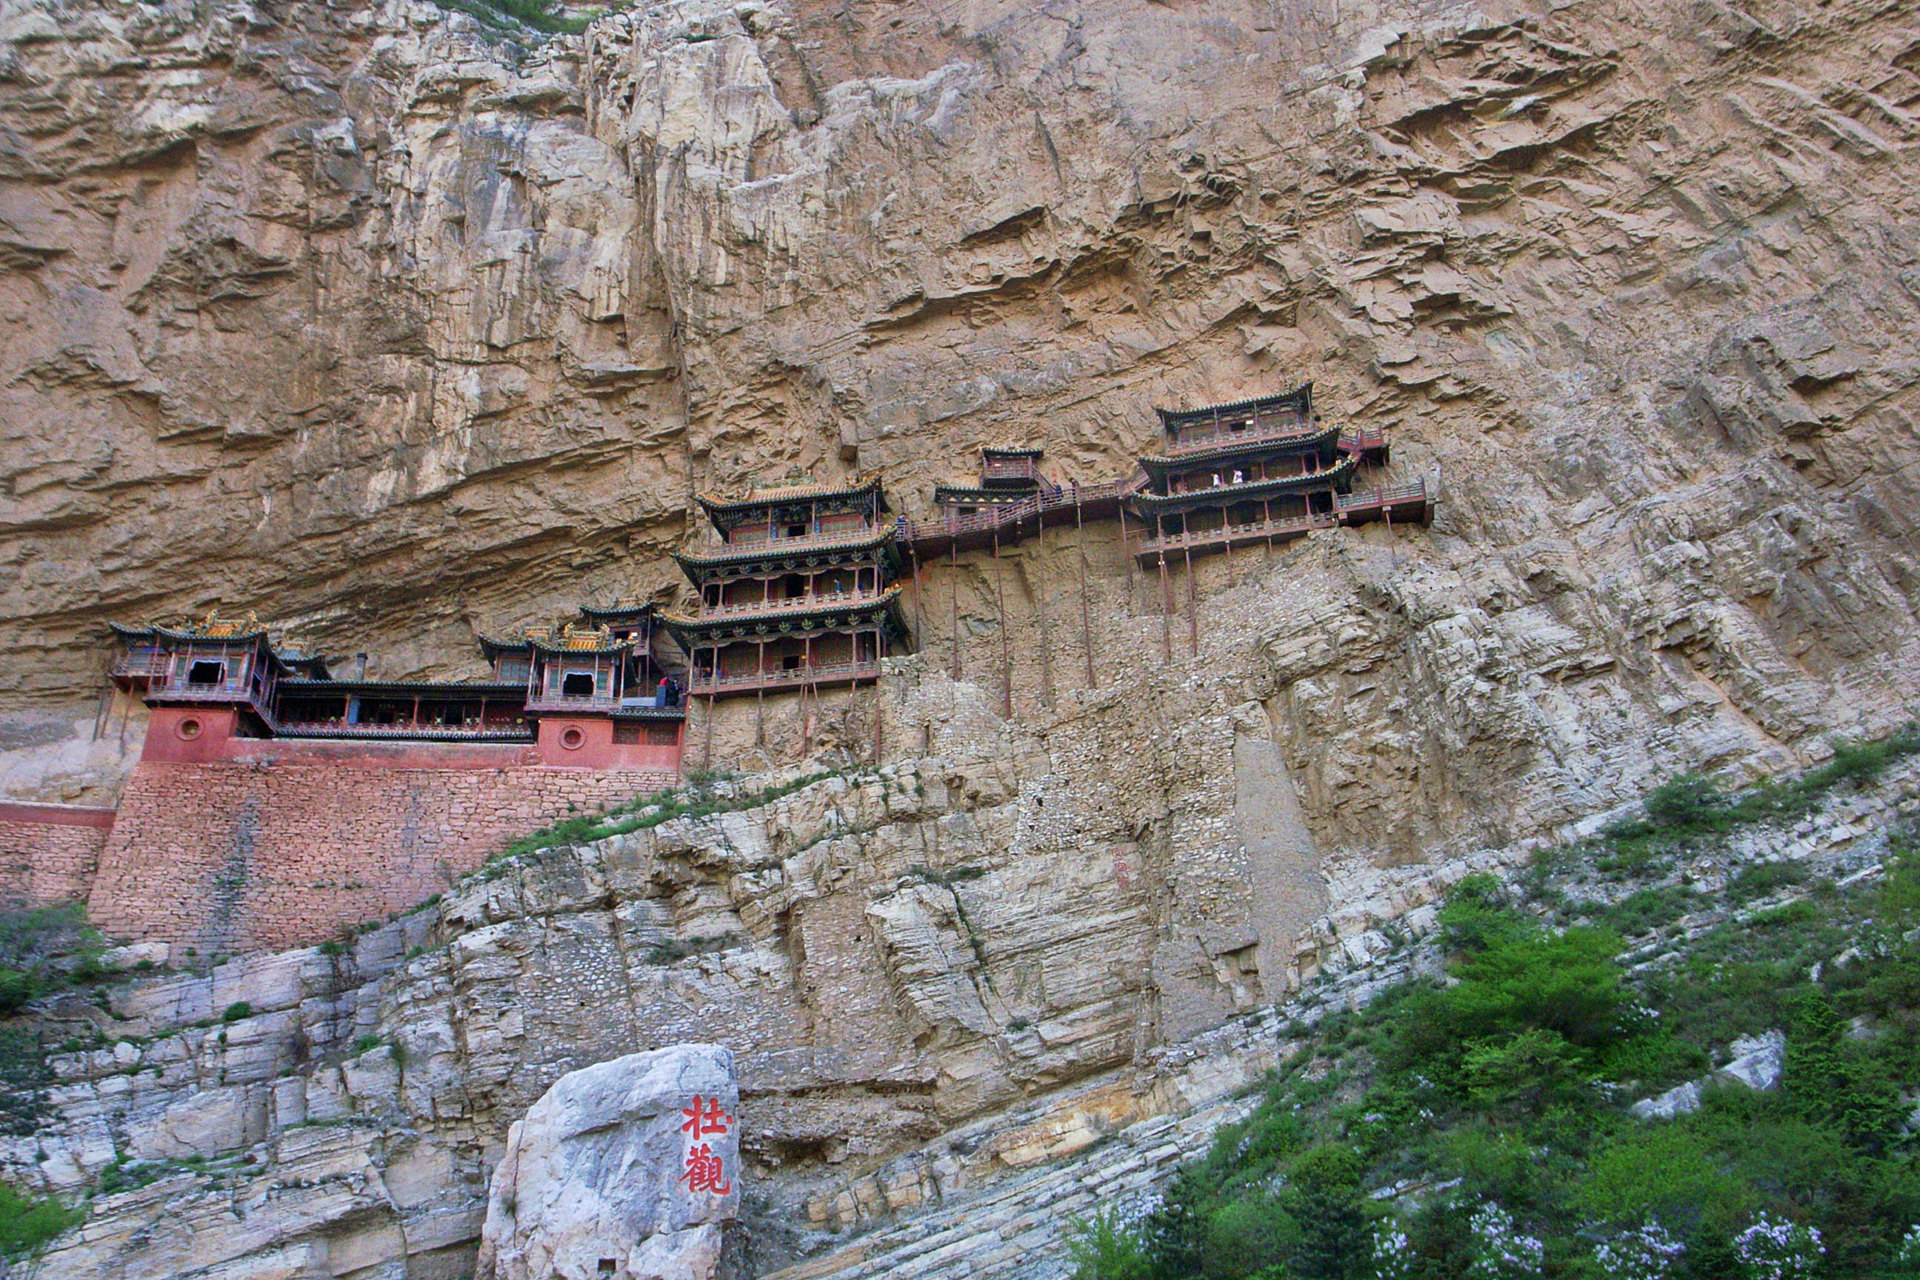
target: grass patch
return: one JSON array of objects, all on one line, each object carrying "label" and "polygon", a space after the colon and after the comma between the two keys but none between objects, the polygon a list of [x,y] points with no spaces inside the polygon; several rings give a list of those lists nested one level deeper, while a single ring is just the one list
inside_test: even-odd
[{"label": "grass patch", "polygon": [[742,942],[738,934],[732,933],[710,936],[698,935],[683,939],[668,939],[654,944],[641,954],[641,962],[648,965],[665,966],[695,955],[723,951]]},{"label": "grass patch", "polygon": [[84,1211],[78,1208],[67,1208],[54,1199],[29,1197],[6,1185],[0,1183],[0,1257],[19,1258],[32,1253],[84,1217]]},{"label": "grass patch", "polygon": [[513,858],[550,848],[577,845],[656,827],[677,818],[699,818],[758,807],[822,781],[839,776],[838,770],[825,770],[798,777],[786,783],[728,796],[714,790],[711,777],[690,778],[688,786],[644,796],[598,814],[585,814],[564,819],[516,841],[488,860],[490,864],[498,865]]}]

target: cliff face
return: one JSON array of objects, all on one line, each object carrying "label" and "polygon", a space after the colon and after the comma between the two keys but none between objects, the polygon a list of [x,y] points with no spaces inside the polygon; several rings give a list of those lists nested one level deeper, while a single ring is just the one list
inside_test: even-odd
[{"label": "cliff face", "polygon": [[[13,791],[70,796],[111,789],[115,754],[70,741],[94,694],[99,623],[154,611],[250,607],[335,652],[369,649],[392,677],[465,668],[472,626],[502,626],[618,591],[667,589],[693,487],[875,467],[911,509],[981,441],[1043,442],[1059,478],[1118,475],[1154,431],[1149,405],[1234,397],[1311,377],[1331,416],[1392,429],[1398,468],[1444,477],[1440,523],[1383,571],[1357,573],[1324,547],[1290,553],[1293,629],[1268,648],[1296,732],[1341,775],[1419,789],[1444,770],[1504,788],[1521,775],[1577,810],[1657,766],[1786,759],[1830,728],[1883,719],[1916,693],[1912,279],[1912,33],[1876,7],[1315,8],[1291,4],[656,5],[525,51],[429,6],[34,3],[5,10],[0,355],[9,592],[0,609],[9,739],[43,761],[8,774]],[[1379,646],[1389,673],[1352,680],[1352,644]]]},{"label": "cliff face", "polygon": [[[586,35],[519,50],[427,5],[15,4],[0,11],[0,377],[6,593],[0,604],[5,786],[17,795],[102,796],[126,766],[116,727],[90,741],[100,623],[150,612],[250,607],[330,651],[372,650],[387,677],[465,670],[471,634],[624,592],[667,592],[695,488],[876,468],[909,515],[983,443],[1042,443],[1058,479],[1114,477],[1155,435],[1151,406],[1238,398],[1311,378],[1328,417],[1390,429],[1398,472],[1439,475],[1445,497],[1432,531],[1341,530],[1198,568],[1174,618],[1106,526],[927,571],[914,591],[922,652],[805,738],[862,753],[879,736],[888,769],[797,793],[787,807],[547,858],[382,933],[346,966],[309,953],[144,990],[119,1009],[156,1042],[71,1055],[60,1132],[9,1157],[46,1188],[89,1187],[118,1150],[157,1160],[212,1153],[235,1163],[152,1236],[186,1181],[122,1193],[65,1259],[177,1275],[248,1258],[238,1274],[459,1275],[471,1263],[480,1191],[508,1121],[560,1071],[666,1039],[735,1037],[766,1220],[853,1227],[1220,1093],[1270,1061],[1276,1040],[1232,1030],[1330,956],[1369,957],[1364,930],[1431,897],[1432,882],[1587,819],[1680,767],[1775,770],[1908,716],[1920,689],[1915,191],[1920,39],[1897,11],[1859,3],[1432,7],[1239,3],[671,3],[601,19]],[[774,701],[717,723],[713,763],[776,766],[803,740],[794,704]],[[288,1210],[257,1240],[232,1225],[254,1194]],[[191,1025],[244,997],[265,1020],[221,1032]],[[676,961],[656,945],[723,936],[721,951]],[[352,1052],[363,1033],[407,1046]]]}]

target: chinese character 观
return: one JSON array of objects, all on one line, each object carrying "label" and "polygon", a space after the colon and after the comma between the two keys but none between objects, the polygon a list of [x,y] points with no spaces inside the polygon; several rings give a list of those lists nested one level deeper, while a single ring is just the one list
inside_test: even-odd
[{"label": "chinese character \u89c2", "polygon": [[705,1191],[720,1195],[730,1194],[731,1186],[730,1181],[725,1179],[722,1158],[713,1154],[709,1145],[702,1143],[691,1147],[687,1157],[687,1169],[680,1180],[688,1183],[690,1192]]}]

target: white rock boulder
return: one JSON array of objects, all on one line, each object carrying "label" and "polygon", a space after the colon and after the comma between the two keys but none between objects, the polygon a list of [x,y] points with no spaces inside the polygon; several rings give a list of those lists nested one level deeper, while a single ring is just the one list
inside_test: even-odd
[{"label": "white rock boulder", "polygon": [[717,1045],[692,1044],[629,1055],[564,1075],[511,1127],[505,1152],[492,1177],[476,1280],[714,1280],[722,1265],[723,1224],[736,1217],[739,1205],[737,1090],[732,1053]]}]

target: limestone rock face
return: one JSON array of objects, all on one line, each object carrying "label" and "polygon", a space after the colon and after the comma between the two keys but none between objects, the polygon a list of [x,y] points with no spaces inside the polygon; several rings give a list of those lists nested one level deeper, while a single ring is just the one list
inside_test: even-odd
[{"label": "limestone rock face", "polygon": [[716,1045],[679,1045],[619,1058],[561,1076],[508,1132],[505,1150],[492,1176],[476,1276],[484,1280],[713,1280],[721,1264],[723,1224],[735,1219],[740,1201],[739,1106],[731,1052]]}]

